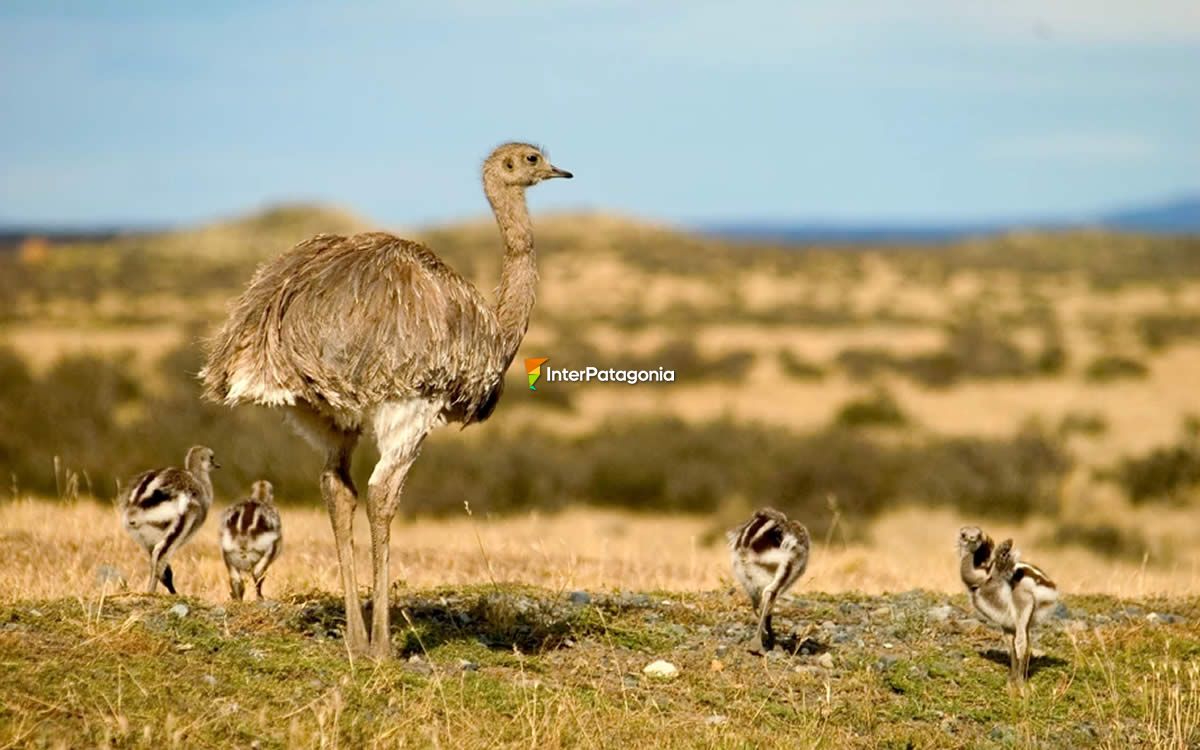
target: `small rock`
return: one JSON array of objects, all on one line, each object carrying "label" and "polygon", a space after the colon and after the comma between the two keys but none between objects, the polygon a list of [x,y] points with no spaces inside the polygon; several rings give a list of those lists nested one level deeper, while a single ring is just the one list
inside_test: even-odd
[{"label": "small rock", "polygon": [[830,639],[832,643],[839,644],[848,642],[853,640],[853,636],[849,630],[845,628],[840,628],[833,633]]},{"label": "small rock", "polygon": [[479,668],[478,664],[469,660],[463,659],[459,659],[459,666],[462,672],[476,672]]},{"label": "small rock", "polygon": [[200,679],[206,684],[210,686],[216,686],[217,680],[214,675],[210,674],[206,674]]},{"label": "small rock", "polygon": [[1017,735],[1015,731],[1011,726],[1005,725],[996,725],[989,733],[989,738],[995,741],[1008,744],[1016,741]]},{"label": "small rock", "polygon": [[887,654],[881,656],[877,661],[875,665],[876,669],[881,672],[886,671],[899,661],[899,657],[893,654]]},{"label": "small rock", "polygon": [[590,604],[592,600],[592,598],[590,594],[584,591],[573,591],[568,595],[568,599],[571,604],[579,606]]},{"label": "small rock", "polygon": [[944,605],[930,608],[927,613],[929,619],[936,622],[944,622],[948,620],[955,610],[954,606],[948,605]]},{"label": "small rock", "polygon": [[677,667],[671,663],[664,660],[657,660],[647,665],[643,670],[643,673],[650,677],[666,679],[670,679],[676,677],[679,671]]},{"label": "small rock", "polygon": [[834,659],[830,653],[827,652],[820,655],[817,659],[818,665],[827,670],[832,670],[834,667]]},{"label": "small rock", "polygon": [[224,618],[227,614],[227,610],[223,607],[216,607],[210,610],[210,615],[215,619],[219,619]]},{"label": "small rock", "polygon": [[837,628],[836,623],[831,620],[826,620],[821,623],[821,629],[825,631],[831,631]]},{"label": "small rock", "polygon": [[710,715],[705,719],[705,723],[710,726],[720,726],[725,724],[729,721],[727,716],[714,714],[715,715]]},{"label": "small rock", "polygon": [[721,657],[725,656],[728,652],[729,646],[724,644],[716,645],[715,654],[717,657]]},{"label": "small rock", "polygon": [[872,619],[879,619],[889,617],[892,611],[889,606],[883,606],[871,611],[870,615]]},{"label": "small rock", "polygon": [[1051,614],[1055,619],[1062,620],[1068,619],[1070,616],[1070,611],[1062,601],[1058,601],[1055,608]]},{"label": "small rock", "polygon": [[43,617],[43,613],[39,610],[35,608],[28,609],[28,613],[31,617],[38,618]]},{"label": "small rock", "polygon": [[889,642],[886,642],[881,645],[885,649],[892,649],[895,645]]},{"label": "small rock", "polygon": [[622,683],[624,688],[634,688],[638,687],[640,683],[638,677],[633,674],[626,673],[622,677]]},{"label": "small rock", "polygon": [[190,610],[186,604],[181,602],[176,604],[169,609],[170,614],[178,618],[184,618],[189,614]]},{"label": "small rock", "polygon": [[1176,624],[1184,622],[1184,618],[1174,614],[1153,612],[1146,616],[1147,621],[1154,625],[1163,624]]},{"label": "small rock", "polygon": [[410,656],[405,665],[405,668],[418,674],[429,675],[433,673],[433,666],[424,660],[417,654]]}]

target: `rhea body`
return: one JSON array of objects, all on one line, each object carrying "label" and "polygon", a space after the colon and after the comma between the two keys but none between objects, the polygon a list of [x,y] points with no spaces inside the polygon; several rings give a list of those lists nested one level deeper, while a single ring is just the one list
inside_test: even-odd
[{"label": "rhea body", "polygon": [[803,524],[789,519],[782,513],[770,507],[757,510],[749,520],[727,533],[732,567],[735,576],[749,597],[757,617],[757,629],[749,647],[752,653],[761,654],[771,650],[774,644],[772,617],[776,599],[790,588],[806,570],[811,543],[808,531]]},{"label": "rhea body", "polygon": [[[483,164],[483,186],[505,246],[495,306],[425,246],[381,231],[348,236],[318,235],[261,266],[210,343],[202,375],[208,398],[229,404],[254,403],[286,409],[293,425],[325,456],[320,482],[335,538],[346,609],[346,640],[350,653],[390,657],[388,593],[390,525],[399,503],[405,478],[430,430],[450,421],[468,425],[489,418],[501,395],[504,376],[529,325],[537,277],[532,229],[524,190],[546,179],[573,175],[552,165],[538,147],[512,142],[496,149]],[[362,434],[372,431],[381,456],[369,479],[366,508],[371,537],[373,572],[371,635],[368,639],[358,595],[351,528],[359,494],[350,476],[351,457]]]},{"label": "rhea body", "polygon": [[250,497],[228,508],[222,515],[219,533],[219,543],[229,576],[231,596],[234,600],[242,600],[244,593],[244,579],[249,576],[254,583],[257,599],[263,599],[262,586],[268,568],[278,556],[282,548],[282,525],[280,515],[275,505],[272,484],[261,479],[253,484]]},{"label": "rhea body", "polygon": [[212,450],[203,446],[193,446],[187,453],[183,469],[173,467],[144,472],[131,481],[129,492],[124,496],[121,513],[124,530],[148,553],[149,571],[146,593],[154,593],[160,581],[172,595],[176,593],[173,572],[168,562],[170,557],[189,540],[203,524],[213,501],[213,490],[210,475],[211,470],[219,467]]},{"label": "rhea body", "polygon": [[1020,685],[1027,677],[1032,646],[1031,629],[1053,610],[1058,600],[1057,585],[1037,566],[1021,561],[1011,539],[997,545],[977,527],[963,527],[959,533],[960,573],[972,604],[982,618],[1005,633],[1010,657],[1010,680]]}]

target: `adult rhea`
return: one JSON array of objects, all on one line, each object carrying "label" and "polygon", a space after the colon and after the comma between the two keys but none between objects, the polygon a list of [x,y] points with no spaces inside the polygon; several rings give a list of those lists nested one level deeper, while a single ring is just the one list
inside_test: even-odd
[{"label": "adult rhea", "polygon": [[[446,422],[475,423],[490,417],[501,395],[504,376],[529,325],[537,276],[532,230],[524,190],[546,179],[573,175],[552,165],[540,149],[520,142],[499,146],[483,163],[483,186],[506,245],[495,307],[424,245],[380,232],[350,236],[317,235],[260,268],[209,345],[202,376],[208,398],[231,405],[248,402],[285,408],[294,426],[326,456],[320,484],[335,536],[346,609],[346,638],[349,651],[382,659],[390,656],[389,607],[389,531],[407,474],[428,432]],[[372,428],[381,456],[370,477],[366,508],[371,533],[373,566],[372,631],[368,640],[357,590],[351,531],[358,493],[350,477],[351,457],[361,433]]]}]

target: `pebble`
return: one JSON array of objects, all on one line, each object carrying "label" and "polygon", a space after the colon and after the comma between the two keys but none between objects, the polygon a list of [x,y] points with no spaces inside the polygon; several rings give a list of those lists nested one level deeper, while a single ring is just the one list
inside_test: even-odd
[{"label": "pebble", "polygon": [[881,656],[877,661],[875,666],[878,671],[886,671],[899,661],[899,657],[893,654],[887,654]]},{"label": "pebble", "polygon": [[720,726],[726,724],[728,721],[728,717],[723,715],[713,714],[715,715],[710,715],[705,719],[705,723],[710,726]]},{"label": "pebble", "polygon": [[592,598],[590,594],[584,591],[573,591],[568,595],[568,599],[571,604],[579,606],[590,604],[592,600]]},{"label": "pebble", "polygon": [[930,608],[927,613],[930,620],[937,622],[944,622],[948,620],[955,610],[954,606],[948,605],[943,605]]},{"label": "pebble", "polygon": [[224,618],[227,614],[227,610],[223,607],[216,607],[210,610],[210,614],[213,618],[218,619]]},{"label": "pebble", "polygon": [[469,660],[463,659],[459,659],[459,666],[462,672],[476,672],[479,668],[478,664]]},{"label": "pebble", "polygon": [[679,671],[677,667],[671,663],[664,660],[657,660],[647,665],[643,670],[643,673],[650,677],[666,679],[670,679],[676,677]]},{"label": "pebble", "polygon": [[1052,615],[1055,619],[1064,620],[1070,618],[1070,611],[1062,601],[1058,601]]},{"label": "pebble", "polygon": [[820,655],[817,660],[818,665],[827,670],[832,670],[834,667],[834,659],[830,653],[827,652]]},{"label": "pebble", "polygon": [[210,686],[214,686],[217,684],[217,680],[214,675],[210,674],[206,674],[202,677],[202,681],[206,684]]},{"label": "pebble", "polygon": [[883,606],[870,611],[870,616],[875,619],[883,618],[890,616],[892,611],[889,606]]},{"label": "pebble", "polygon": [[1146,620],[1152,624],[1176,624],[1184,622],[1184,618],[1174,614],[1153,612],[1146,616]]},{"label": "pebble", "polygon": [[186,617],[190,611],[189,607],[181,602],[176,604],[169,609],[169,613],[174,616],[180,618]]}]

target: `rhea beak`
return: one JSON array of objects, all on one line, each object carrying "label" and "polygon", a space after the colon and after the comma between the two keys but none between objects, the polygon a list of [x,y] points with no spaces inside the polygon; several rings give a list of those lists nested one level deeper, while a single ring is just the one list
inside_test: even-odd
[{"label": "rhea beak", "polygon": [[565,178],[569,179],[574,176],[571,172],[552,166],[549,178]]},{"label": "rhea beak", "polygon": [[217,469],[221,468],[221,465],[214,457],[211,461],[212,468]]}]

